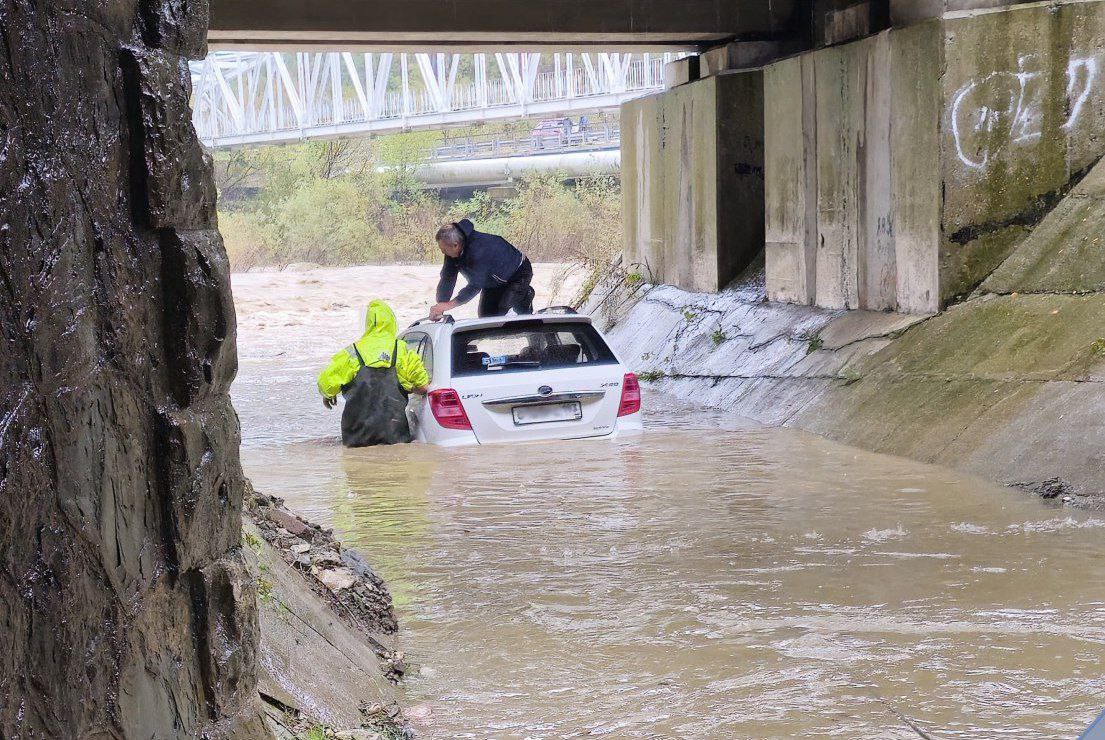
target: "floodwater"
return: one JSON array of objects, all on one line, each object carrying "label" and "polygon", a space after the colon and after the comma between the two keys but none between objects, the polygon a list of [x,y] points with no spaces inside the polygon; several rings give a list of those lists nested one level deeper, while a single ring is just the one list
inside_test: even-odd
[{"label": "floodwater", "polygon": [[[444,450],[415,445],[348,451],[339,445],[337,412],[324,412],[311,386],[316,365],[339,347],[313,347],[313,322],[275,322],[271,331],[252,331],[246,315],[242,371],[233,393],[243,422],[243,462],[257,489],[285,497],[292,507],[334,528],[374,563],[392,588],[411,674],[404,688],[409,703],[430,708],[433,725],[421,728],[422,737],[869,737],[1075,737],[1105,705],[1105,550],[1101,515],[1064,508],[952,471],[856,450],[793,430],[770,429],[647,395],[649,430],[635,439]],[[283,343],[304,348],[303,352],[278,354]]]}]

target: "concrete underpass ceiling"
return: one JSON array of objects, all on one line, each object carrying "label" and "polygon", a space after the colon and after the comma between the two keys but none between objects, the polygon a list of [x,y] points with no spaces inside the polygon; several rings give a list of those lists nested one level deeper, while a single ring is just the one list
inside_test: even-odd
[{"label": "concrete underpass ceiling", "polygon": [[480,47],[502,51],[505,47],[553,49],[585,48],[593,46],[650,49],[693,49],[736,38],[762,38],[784,33],[794,25],[800,0],[210,0],[209,41],[213,49],[351,49],[400,51],[405,48],[470,51]]}]

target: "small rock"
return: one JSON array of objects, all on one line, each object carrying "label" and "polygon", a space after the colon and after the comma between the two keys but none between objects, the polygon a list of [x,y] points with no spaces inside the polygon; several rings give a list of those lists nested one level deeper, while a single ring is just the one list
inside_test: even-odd
[{"label": "small rock", "polygon": [[290,549],[294,552],[301,555],[309,552],[311,548],[309,544],[301,542],[302,543],[293,544]]},{"label": "small rock", "polygon": [[293,563],[294,566],[305,570],[309,570],[312,566],[312,562],[309,556],[303,555],[298,557],[297,557]]},{"label": "small rock", "polygon": [[356,576],[351,570],[344,568],[336,568],[338,569],[322,571],[318,576],[319,580],[333,592],[341,591],[350,588],[356,581]]},{"label": "small rock", "polygon": [[365,729],[354,729],[335,733],[334,737],[340,740],[384,740],[384,737],[380,733]]},{"label": "small rock", "polygon": [[1075,492],[1067,482],[1060,478],[1055,477],[1043,481],[1015,483],[1011,484],[1012,486],[1040,496],[1045,499],[1053,499],[1072,494]]},{"label": "small rock", "polygon": [[314,559],[317,563],[325,565],[340,565],[342,562],[340,557],[332,551],[323,551],[316,554]]},{"label": "small rock", "polygon": [[341,552],[341,558],[344,565],[350,568],[360,576],[371,580],[378,578],[375,573],[367,561],[356,551],[346,549]]},{"label": "small rock", "polygon": [[313,538],[313,529],[293,515],[283,510],[277,508],[273,508],[266,511],[266,516],[269,520],[288,531],[292,534],[308,540]]}]

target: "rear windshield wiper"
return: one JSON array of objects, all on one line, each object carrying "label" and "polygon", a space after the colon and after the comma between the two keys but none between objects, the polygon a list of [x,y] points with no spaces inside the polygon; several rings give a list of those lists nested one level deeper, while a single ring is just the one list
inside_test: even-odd
[{"label": "rear windshield wiper", "polygon": [[503,363],[487,366],[487,370],[490,371],[501,368],[512,367],[539,367],[542,363],[539,361],[530,361],[514,360]]}]

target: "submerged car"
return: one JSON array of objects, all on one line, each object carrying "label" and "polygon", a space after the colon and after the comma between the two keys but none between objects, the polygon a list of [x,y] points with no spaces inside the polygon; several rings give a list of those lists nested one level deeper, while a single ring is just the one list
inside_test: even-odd
[{"label": "submerged car", "polygon": [[400,336],[410,348],[420,354],[430,376],[430,391],[425,397],[412,396],[408,411],[414,440],[444,446],[552,439],[602,438],[641,430],[641,393],[637,378],[625,368],[588,317],[567,311],[547,311],[532,315],[415,323]]}]

